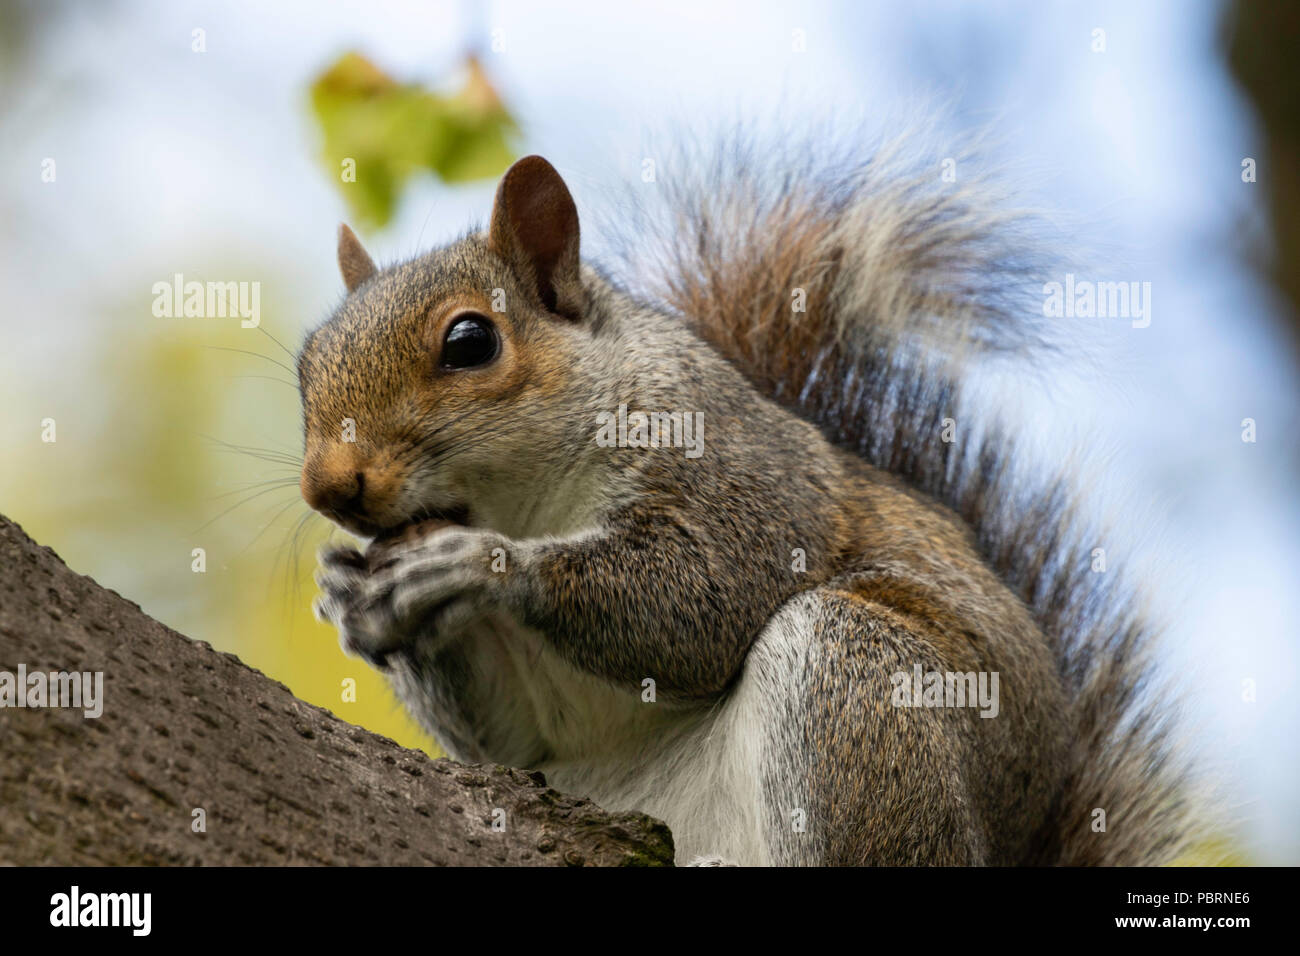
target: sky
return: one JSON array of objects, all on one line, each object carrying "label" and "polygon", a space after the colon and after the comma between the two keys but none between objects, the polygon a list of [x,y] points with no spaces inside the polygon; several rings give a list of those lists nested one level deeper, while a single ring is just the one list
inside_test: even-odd
[{"label": "sky", "polygon": [[[292,345],[338,301],[334,230],[347,213],[337,188],[323,172],[305,91],[311,78],[346,50],[357,49],[399,78],[431,84],[452,80],[466,50],[475,49],[522,127],[521,152],[542,152],[561,170],[583,209],[637,175],[648,146],[679,130],[753,118],[775,132],[826,119],[846,138],[916,124],[941,142],[978,128],[991,132],[995,158],[1067,238],[1057,256],[1080,276],[1152,283],[1150,327],[1077,323],[1068,330],[1093,356],[1085,372],[999,378],[991,393],[1051,467],[1082,445],[1095,461],[1080,479],[1116,526],[1112,552],[1138,575],[1168,627],[1162,651],[1252,854],[1263,862],[1300,863],[1300,714],[1297,651],[1300,514],[1293,488],[1300,470],[1297,357],[1280,330],[1281,303],[1252,273],[1246,254],[1263,237],[1260,184],[1241,181],[1241,161],[1263,156],[1251,109],[1225,72],[1218,46],[1218,7],[1208,3],[628,3],[290,3],[103,3],[70,8],[23,51],[30,82],[6,88],[0,114],[0,195],[5,379],[23,413],[0,422],[9,449],[51,387],[50,370],[99,349],[106,301],[127,301],[147,323],[152,284],[177,272],[202,275],[217,258],[267,282],[286,319],[276,331]],[[494,183],[449,188],[429,179],[412,185],[394,222],[365,241],[381,261],[409,256],[487,216]],[[57,188],[40,181],[46,157],[58,158]],[[205,30],[206,53],[191,50],[194,29]],[[1241,441],[1245,418],[1256,422],[1256,442]],[[3,467],[26,468],[21,452]]]}]

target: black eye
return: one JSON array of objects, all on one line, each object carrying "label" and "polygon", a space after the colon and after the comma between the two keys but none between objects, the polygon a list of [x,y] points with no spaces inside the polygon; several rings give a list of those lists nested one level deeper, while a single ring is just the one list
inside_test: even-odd
[{"label": "black eye", "polygon": [[497,356],[499,349],[498,335],[491,322],[484,315],[470,314],[456,319],[449,328],[445,338],[440,359],[441,367],[449,369],[464,369],[483,365],[493,360]]}]

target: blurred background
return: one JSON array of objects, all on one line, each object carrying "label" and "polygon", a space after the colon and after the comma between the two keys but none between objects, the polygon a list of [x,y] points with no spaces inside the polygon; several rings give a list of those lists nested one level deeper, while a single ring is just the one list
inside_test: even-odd
[{"label": "blurred background", "polygon": [[[817,119],[849,138],[919,121],[918,102],[943,107],[926,132],[940,144],[983,128],[1028,201],[1052,212],[1067,241],[1063,260],[1080,277],[1152,283],[1151,326],[1064,319],[1091,359],[1076,372],[998,378],[990,396],[1051,466],[1082,443],[1095,463],[1081,479],[1113,526],[1106,559],[1140,576],[1169,629],[1161,652],[1186,699],[1196,747],[1218,779],[1238,828],[1223,839],[1235,862],[1300,863],[1300,688],[1296,624],[1300,610],[1300,360],[1294,299],[1298,277],[1297,4],[948,2],[867,3],[324,3],[0,2],[0,375],[0,509],[68,562],[186,635],[231,652],[340,716],[436,754],[373,672],[340,652],[333,632],[310,617],[314,550],[330,531],[298,498],[299,421],[291,352],[342,297],[333,254],[338,222],[350,220],[378,261],[408,257],[487,218],[496,177],[515,156],[540,151],[564,173],[584,215],[619,188],[641,183],[642,162],[675,127],[710,128],[743,118],[772,128]],[[158,316],[154,286],[189,280],[258,283],[261,325],[245,329],[238,318]],[[601,237],[587,226],[583,251],[600,255]]]}]

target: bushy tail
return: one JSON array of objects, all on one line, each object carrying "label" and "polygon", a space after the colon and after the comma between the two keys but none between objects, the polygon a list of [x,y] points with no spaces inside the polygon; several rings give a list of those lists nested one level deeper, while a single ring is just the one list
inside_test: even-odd
[{"label": "bushy tail", "polygon": [[[979,352],[1034,352],[1050,345],[1039,299],[1025,300],[1044,280],[1032,256],[1036,236],[1030,219],[998,211],[1006,200],[987,184],[968,179],[969,161],[956,161],[962,185],[943,181],[940,157],[920,168],[906,139],[868,159],[828,158],[824,142],[810,141],[774,150],[739,137],[701,164],[699,156],[684,157],[656,185],[668,195],[667,214],[650,208],[633,225],[623,222],[622,264],[646,281],[637,291],[677,311],[764,392],[820,426],[829,437],[951,507],[972,526],[985,558],[1004,582],[1025,601],[1057,650],[1061,673],[1071,693],[1073,753],[1055,817],[1032,864],[1158,864],[1184,851],[1189,831],[1185,779],[1167,723],[1171,710],[1151,684],[1148,629],[1134,595],[1116,572],[1090,574],[1090,547],[1069,480],[1031,481],[1004,431],[986,422],[976,442],[941,442],[943,418],[972,421],[959,384]],[[1106,813],[1106,834],[1091,831],[1097,808]]]}]

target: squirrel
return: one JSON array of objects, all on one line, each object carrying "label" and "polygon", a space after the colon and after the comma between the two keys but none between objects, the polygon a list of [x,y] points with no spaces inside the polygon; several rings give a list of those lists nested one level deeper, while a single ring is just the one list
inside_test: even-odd
[{"label": "squirrel", "polygon": [[347,293],[332,316],[308,335],[297,362],[306,439],[300,491],[308,505],[370,546],[326,546],[318,557],[316,617],[337,627],[343,648],[381,670],[416,720],[453,759],[541,770],[551,785],[614,810],[641,810],[669,824],[679,862],[709,865],[1141,865],[1166,863],[1189,846],[1189,800],[1146,655],[1152,629],[1117,576],[1090,574],[1073,494],[1063,482],[1025,483],[1008,437],[990,425],[978,440],[948,440],[970,350],[1029,347],[1036,335],[1001,293],[1017,274],[1017,236],[974,194],[876,157],[830,173],[795,167],[771,190],[740,160],[675,193],[667,232],[631,234],[630,259],[663,268],[652,291],[633,291],[581,256],[578,208],[559,172],[539,155],[517,160],[499,182],[487,227],[410,261],[379,269],[346,224],[339,229],[338,258]]}]

